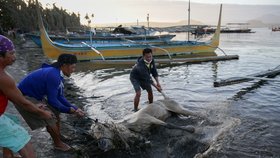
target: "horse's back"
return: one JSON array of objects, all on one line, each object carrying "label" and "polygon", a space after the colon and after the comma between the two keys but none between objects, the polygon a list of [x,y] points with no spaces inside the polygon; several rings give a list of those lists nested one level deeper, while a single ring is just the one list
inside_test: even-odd
[{"label": "horse's back", "polygon": [[148,105],[144,108],[143,107],[142,111],[139,111],[139,114],[144,114],[149,115],[153,117],[163,121],[169,117],[170,116],[170,112],[168,111],[163,103],[159,101],[156,101]]}]

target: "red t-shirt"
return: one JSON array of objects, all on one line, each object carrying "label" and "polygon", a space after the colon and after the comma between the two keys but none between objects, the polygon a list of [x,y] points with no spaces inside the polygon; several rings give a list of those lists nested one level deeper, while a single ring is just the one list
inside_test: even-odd
[{"label": "red t-shirt", "polygon": [[8,104],[8,100],[7,96],[4,95],[2,91],[0,91],[0,115],[2,115],[5,111],[6,108]]}]

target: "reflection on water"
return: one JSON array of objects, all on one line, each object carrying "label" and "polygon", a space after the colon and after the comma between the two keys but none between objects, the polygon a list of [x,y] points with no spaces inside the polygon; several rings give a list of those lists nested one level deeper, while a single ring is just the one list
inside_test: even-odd
[{"label": "reflection on water", "polygon": [[[214,88],[212,83],[220,79],[242,76],[271,69],[279,65],[280,57],[279,51],[280,47],[279,43],[280,37],[280,33],[272,33],[267,29],[257,29],[255,34],[221,34],[221,42],[220,47],[228,54],[238,54],[241,59],[230,61],[208,62],[199,64],[168,66],[159,68],[159,78],[165,93],[171,98],[186,108],[194,111],[205,112],[210,119],[223,122],[225,126],[203,127],[200,131],[206,135],[200,139],[212,143],[205,154],[209,157],[280,157],[280,137],[280,120],[279,115],[280,109],[279,104],[280,100],[279,93],[280,88],[279,83],[271,81],[253,81],[224,87]],[[132,113],[133,105],[134,91],[129,80],[129,73],[132,66],[112,66],[100,69],[100,67],[91,63],[79,63],[77,72],[72,75],[71,80],[79,89],[79,94],[83,96],[86,101],[84,106],[90,117],[97,118],[102,121],[110,120],[119,120]],[[163,152],[168,154],[160,156],[167,157],[187,157],[186,152],[190,146],[178,144],[184,144],[183,137],[168,139],[168,137],[163,137],[166,143],[176,144],[177,151],[170,152],[168,146],[158,144],[152,149],[159,152],[152,155],[158,155]],[[25,74],[39,66],[41,62],[46,60],[38,50],[32,50],[24,54],[20,54],[20,64],[23,69],[21,73]],[[149,139],[160,140],[157,134],[163,130],[166,132],[161,136],[165,136],[171,132],[157,127],[158,131],[155,128],[154,134]],[[140,107],[147,103],[147,92],[142,92]],[[154,100],[164,99],[160,93],[154,91]],[[168,121],[180,122],[178,119]],[[280,79],[277,75],[276,79]]]}]

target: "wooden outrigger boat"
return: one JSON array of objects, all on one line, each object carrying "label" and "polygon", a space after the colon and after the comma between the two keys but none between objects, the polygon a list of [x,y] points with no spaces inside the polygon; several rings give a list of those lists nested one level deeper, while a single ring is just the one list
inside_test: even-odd
[{"label": "wooden outrigger boat", "polygon": [[[76,45],[71,45],[54,43],[49,37],[43,25],[42,18],[38,12],[39,18],[39,22],[41,39],[43,52],[48,58],[55,59],[61,54],[64,53],[72,54],[76,55],[79,61],[87,60],[88,61],[98,61],[103,62],[113,61],[112,63],[116,64],[123,63],[128,64],[135,63],[135,59],[134,61],[128,59],[140,57],[142,54],[142,50],[147,47],[151,47],[153,50],[153,54],[156,59],[157,57],[157,62],[167,63],[174,62],[185,62],[181,59],[187,59],[201,57],[210,57],[210,60],[216,60],[220,58],[212,58],[217,56],[215,51],[218,47],[219,43],[221,19],[222,6],[221,4],[219,18],[217,30],[211,40],[207,42],[185,41],[172,41],[164,43],[152,44],[154,45],[135,42],[136,41],[126,40],[131,42],[131,44],[120,45],[102,45],[94,47],[84,43],[78,46]],[[233,57],[230,56],[226,57],[222,57],[221,60],[228,60],[231,58],[237,59],[239,57],[235,56]]]},{"label": "wooden outrigger boat", "polygon": [[[132,41],[143,42],[141,43],[146,42],[152,43],[155,42],[160,42],[169,41],[177,35],[169,34],[165,34],[161,35],[118,35],[94,36],[90,37],[90,36],[73,37],[61,36],[50,36],[49,34],[49,38],[54,42],[66,44],[77,44],[83,42],[87,43],[88,44],[96,44],[109,43],[107,44],[114,43],[119,43],[126,42],[122,39],[134,40]],[[40,47],[42,47],[40,36],[41,35],[31,34],[26,34],[26,37],[30,38],[34,43]]]},{"label": "wooden outrigger boat", "polygon": [[[221,33],[254,33],[256,32],[251,30],[253,29],[248,28],[249,23],[227,23],[227,25],[223,27],[221,27],[220,32]],[[198,28],[192,31],[192,34],[198,35],[211,34],[215,32],[216,28],[214,27],[210,27],[206,25],[204,26],[198,27]]]},{"label": "wooden outrigger boat", "polygon": [[280,27],[273,27],[272,30],[273,32],[280,31]]}]

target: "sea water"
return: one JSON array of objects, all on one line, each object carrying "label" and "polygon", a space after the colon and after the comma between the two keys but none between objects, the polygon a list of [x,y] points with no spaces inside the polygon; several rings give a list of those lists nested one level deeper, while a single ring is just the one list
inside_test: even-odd
[{"label": "sea water", "polygon": [[[280,83],[275,81],[254,81],[228,86],[213,88],[213,82],[232,77],[240,77],[251,74],[272,69],[280,65],[280,32],[273,32],[265,27],[260,29],[254,29],[255,33],[233,34],[221,34],[220,41],[220,47],[227,55],[239,55],[239,60],[224,61],[216,62],[207,62],[199,64],[184,65],[172,67],[158,68],[160,82],[165,93],[174,100],[187,108],[202,112],[208,112],[208,117],[218,120],[231,119],[232,126],[228,127],[220,127],[221,129],[215,131],[217,135],[213,134],[209,137],[219,137],[219,142],[212,143],[213,149],[208,154],[213,157],[280,157],[280,119],[279,115],[280,109]],[[118,69],[118,68],[100,70],[74,73],[73,78],[75,82],[83,91],[83,94],[89,96],[99,96],[99,99],[92,99],[91,105],[88,105],[88,112],[91,116],[109,120],[117,120],[121,119],[132,111],[133,107],[134,90],[129,80],[129,72],[131,68]],[[143,92],[141,98],[140,107],[144,106],[147,101],[147,93]],[[154,90],[154,100],[162,99],[162,95]],[[185,39],[185,33],[177,34],[177,38]],[[223,55],[223,52],[217,50],[217,55]],[[275,78],[280,80],[280,75]],[[220,147],[215,148],[216,143]]]},{"label": "sea water", "polygon": [[[209,157],[280,157],[280,119],[279,115],[280,111],[280,81],[261,81],[257,80],[228,86],[218,87],[213,86],[213,82],[232,77],[240,77],[251,74],[272,69],[280,65],[280,32],[272,32],[267,28],[260,28],[252,30],[256,33],[232,34],[221,34],[220,39],[220,47],[227,55],[239,55],[239,59],[235,60],[214,62],[205,62],[198,64],[189,64],[163,67],[158,69],[159,79],[165,94],[184,107],[194,111],[204,113],[209,119],[222,123],[216,126],[198,125],[200,129],[204,134],[200,141],[207,142],[208,146],[202,152],[195,149],[190,152],[184,152],[191,149],[186,145],[170,153],[168,144],[156,144],[153,150],[154,154],[146,154],[152,157],[188,157],[199,156],[199,153]],[[129,80],[129,73],[132,67],[96,68],[94,64],[86,63],[78,63],[77,70],[71,77],[71,82],[79,88],[78,93],[85,98],[84,108],[90,118],[97,118],[101,121],[109,121],[120,120],[127,115],[132,113],[133,107],[134,90]],[[40,53],[34,56],[32,51],[19,57],[19,64],[27,71],[21,73],[27,73],[35,68],[39,67],[40,62],[46,58]],[[140,104],[140,108],[147,104],[147,92],[142,92]],[[154,89],[154,100],[158,100],[163,99],[163,96]],[[180,33],[176,38],[180,40],[185,40],[187,33]],[[223,51],[217,50],[217,55],[223,55]],[[168,132],[162,135],[162,138],[167,139]],[[276,76],[275,79],[280,80],[280,76]],[[157,140],[155,135],[150,138]],[[169,140],[164,143],[171,143]],[[137,155],[141,158],[141,153]],[[31,60],[29,56],[33,56]]]}]

